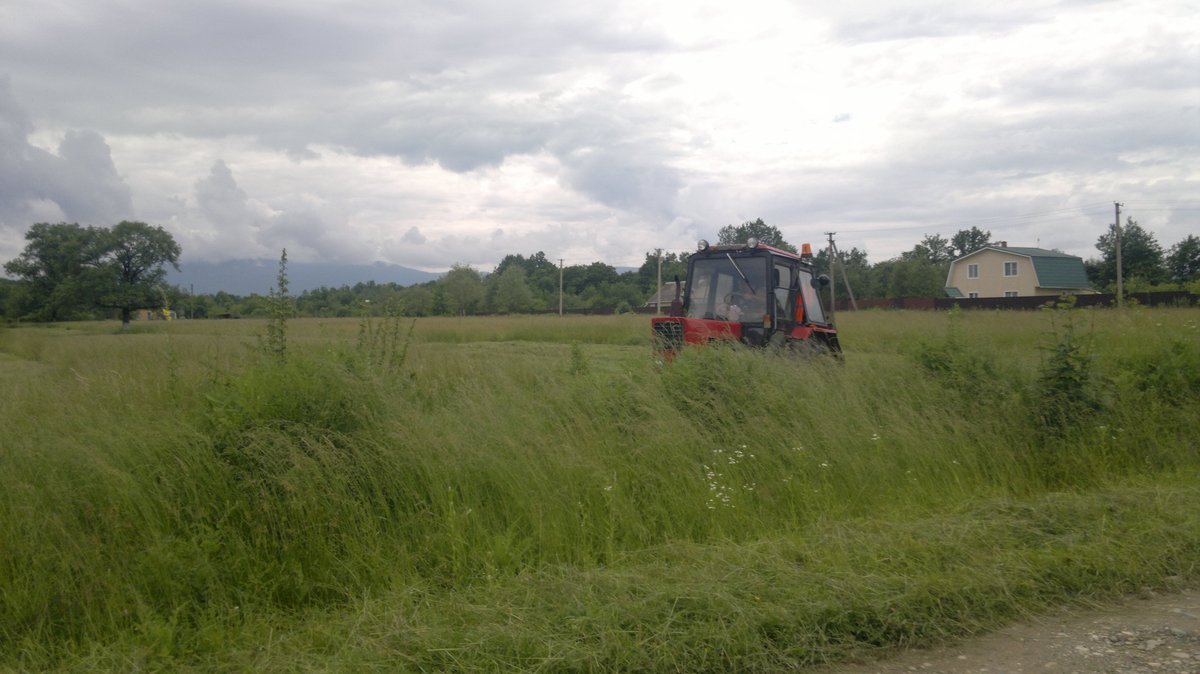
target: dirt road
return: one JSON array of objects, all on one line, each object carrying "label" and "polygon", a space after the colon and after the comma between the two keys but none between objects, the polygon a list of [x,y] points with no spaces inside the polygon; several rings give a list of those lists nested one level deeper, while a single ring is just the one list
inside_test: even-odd
[{"label": "dirt road", "polygon": [[927,650],[905,652],[893,658],[873,663],[819,669],[818,674],[909,674],[913,672],[939,674],[1200,674],[1200,591],[1192,590],[1176,594],[1147,594],[1139,598],[1130,598],[1099,610],[1076,610],[1055,612],[960,644]]}]

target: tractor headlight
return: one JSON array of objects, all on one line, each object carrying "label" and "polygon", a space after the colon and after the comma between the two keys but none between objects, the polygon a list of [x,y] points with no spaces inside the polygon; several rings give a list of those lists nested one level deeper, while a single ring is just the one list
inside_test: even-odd
[{"label": "tractor headlight", "polygon": [[697,252],[703,252],[709,248],[709,244],[706,240],[702,239],[697,242]]},{"label": "tractor headlight", "polygon": [[759,243],[758,239],[755,237],[750,237],[747,241],[747,246],[752,249],[758,247]]}]

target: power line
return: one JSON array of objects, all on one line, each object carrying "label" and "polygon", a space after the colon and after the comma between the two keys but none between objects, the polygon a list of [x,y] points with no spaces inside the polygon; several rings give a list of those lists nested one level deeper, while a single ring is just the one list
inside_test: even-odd
[{"label": "power line", "polygon": [[1098,214],[1111,208],[1111,204],[1105,203],[1067,208],[1051,209],[1020,214],[958,221],[945,221],[915,225],[862,228],[848,228],[843,231],[858,234],[865,234],[890,231],[934,231],[948,227],[962,228],[975,226],[998,227],[1007,224],[1014,225],[1032,225],[1071,220],[1080,215]]},{"label": "power line", "polygon": [[1170,204],[1185,204],[1192,207],[1197,207],[1197,202],[1191,199],[1187,200],[1165,199],[1147,199],[1136,203],[1142,203],[1159,205]]},{"label": "power line", "polygon": [[1087,213],[1101,209],[1107,210],[1109,203],[1099,203],[1070,207],[1035,211],[1013,215],[995,216],[962,223],[965,224],[999,222],[1014,220],[1029,220],[1040,219],[1045,216],[1059,214],[1063,215],[1070,214]]},{"label": "power line", "polygon": [[[869,234],[879,232],[921,231],[926,232],[935,232],[948,229],[961,229],[976,226],[982,226],[989,229],[1002,227],[1005,223],[983,223],[977,221],[973,222],[948,222],[930,223],[919,225],[887,227],[877,227],[860,229],[850,228],[844,228],[843,233],[862,234]],[[1009,223],[1009,226],[1015,227],[1019,226],[1023,227],[1049,223],[1070,221],[1076,219],[1075,217],[1060,217]]]}]

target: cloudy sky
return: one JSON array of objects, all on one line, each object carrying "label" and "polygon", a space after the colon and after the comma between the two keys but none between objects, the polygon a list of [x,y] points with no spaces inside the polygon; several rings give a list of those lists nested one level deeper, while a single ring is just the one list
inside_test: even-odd
[{"label": "cloudy sky", "polygon": [[761,217],[796,244],[836,232],[840,248],[862,247],[875,262],[912,247],[923,235],[977,226],[1014,245],[1054,247],[1089,258],[1118,201],[1166,247],[1200,229],[1200,5],[1194,0],[1010,0],[1006,2],[616,1],[354,0],[297,3],[293,0],[3,0],[0,4],[0,261],[17,256],[30,223],[62,221],[106,225],[130,218],[164,226],[182,244],[186,261],[277,256],[285,246],[294,261],[389,262],[434,271],[461,262],[488,271],[507,253],[543,252],[567,263],[639,264],[649,249],[688,250],[723,226]]}]

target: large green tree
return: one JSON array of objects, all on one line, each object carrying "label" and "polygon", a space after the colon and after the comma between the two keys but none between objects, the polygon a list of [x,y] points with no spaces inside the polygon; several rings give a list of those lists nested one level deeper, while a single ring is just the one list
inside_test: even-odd
[{"label": "large green tree", "polygon": [[124,328],[128,327],[132,312],[138,309],[162,307],[164,295],[165,264],[170,264],[177,269],[181,248],[163,228],[140,222],[123,221],[111,229],[64,223],[54,224],[40,223],[33,225],[26,234],[27,246],[19,257],[5,264],[5,269],[19,279],[26,288],[25,315],[38,320],[61,320],[76,317],[83,311],[94,308],[118,310]]},{"label": "large green tree", "polygon": [[1180,284],[1184,284],[1200,280],[1200,238],[1195,235],[1189,235],[1172,247],[1166,259],[1166,266],[1172,281]]},{"label": "large green tree", "polygon": [[489,276],[490,304],[491,310],[502,314],[527,312],[532,309],[534,300],[533,294],[527,282],[525,269],[519,265],[510,265],[500,273]]},{"label": "large green tree", "polygon": [[415,285],[405,288],[401,292],[405,315],[414,316],[425,316],[432,313],[434,304],[434,294],[433,287],[437,282],[430,282],[425,284]]},{"label": "large green tree", "polygon": [[939,297],[944,295],[944,287],[949,264],[935,264],[918,257],[903,257],[878,263],[874,268],[875,281],[873,295],[880,297],[892,298],[917,297]]},{"label": "large green tree", "polygon": [[9,279],[0,278],[0,319],[9,319],[17,316],[17,305],[19,301],[20,293],[20,287],[17,282]]},{"label": "large green tree", "polygon": [[[1124,278],[1134,283],[1141,282],[1152,284],[1157,284],[1166,279],[1167,274],[1164,264],[1164,254],[1162,248],[1153,235],[1140,226],[1134,219],[1128,217],[1126,225],[1122,229],[1122,265]],[[1107,286],[1116,282],[1116,233],[1111,229],[1098,238],[1096,248],[1101,252],[1101,259],[1088,266],[1090,279],[1095,286]]]},{"label": "large green tree", "polygon": [[567,267],[563,270],[563,281],[565,289],[568,293],[578,295],[590,288],[595,288],[605,285],[616,283],[618,279],[618,274],[615,268],[610,265],[600,262],[594,262],[587,265],[574,265]]},{"label": "large green tree", "polygon": [[791,244],[786,241],[778,228],[767,224],[760,218],[753,221],[747,221],[738,226],[728,225],[718,231],[718,241],[723,244],[744,243],[751,237],[757,238],[759,242],[768,245],[795,253],[797,249]]},{"label": "large green tree", "polygon": [[991,232],[988,230],[981,230],[977,227],[973,226],[969,229],[961,229],[951,237],[950,244],[954,257],[961,257],[986,247],[991,242]]},{"label": "large green tree", "polygon": [[484,292],[482,279],[478,271],[469,266],[455,263],[447,274],[440,279],[439,283],[448,309],[455,314],[462,315],[472,312],[483,298]]},{"label": "large green tree", "polygon": [[178,270],[181,248],[171,235],[161,227],[134,221],[122,221],[110,230],[103,230],[100,241],[102,253],[92,267],[85,269],[84,280],[90,284],[94,305],[118,311],[122,322],[122,328],[127,330],[134,310],[162,307],[164,298],[165,265],[169,264]]},{"label": "large green tree", "polygon": [[512,254],[506,255],[493,271],[493,275],[503,274],[508,268],[514,265],[521,267],[525,272],[526,281],[532,293],[535,306],[557,306],[559,285],[559,266],[547,258],[543,251],[539,251],[527,257],[519,254]]},{"label": "large green tree", "polygon": [[938,264],[947,263],[954,258],[954,248],[951,241],[937,234],[930,235],[926,234],[920,243],[910,250],[902,254],[902,259],[911,260],[925,261],[931,264]]},{"label": "large green tree", "polygon": [[[846,284],[849,283],[849,290],[856,298],[861,299],[873,296],[873,284],[874,270],[867,258],[866,252],[856,247],[846,250],[838,250],[836,269],[831,271],[829,263],[829,249],[826,247],[819,250],[814,257],[814,264],[821,273],[828,274],[836,286],[838,296],[845,297],[847,293]],[[884,296],[886,292],[879,295]]]},{"label": "large green tree", "polygon": [[104,231],[95,227],[83,227],[74,223],[36,223],[25,233],[26,245],[20,256],[4,264],[5,270],[20,281],[23,291],[20,306],[14,310],[19,315],[33,320],[54,321],[77,318],[89,305],[86,286],[82,279],[84,268],[97,265],[102,249],[100,240]]},{"label": "large green tree", "polygon": [[[649,298],[656,292],[659,276],[659,253],[655,251],[645,252],[645,260],[635,273],[642,294]],[[662,251],[661,256],[662,269],[661,278],[664,284],[671,283],[677,277],[682,281],[686,279],[688,259],[690,254],[686,252],[672,252]]]}]

